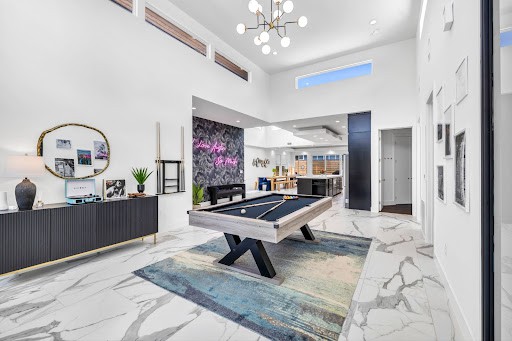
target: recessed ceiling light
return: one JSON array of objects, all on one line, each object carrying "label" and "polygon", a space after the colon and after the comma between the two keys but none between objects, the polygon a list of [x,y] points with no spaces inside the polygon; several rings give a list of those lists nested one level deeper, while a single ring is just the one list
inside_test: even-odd
[{"label": "recessed ceiling light", "polygon": [[192,107],[192,110],[196,110],[196,107]]},{"label": "recessed ceiling light", "polygon": [[240,120],[236,120],[236,123],[240,123]]},{"label": "recessed ceiling light", "polygon": [[293,128],[296,128],[297,126],[298,125],[293,125]]},{"label": "recessed ceiling light", "polygon": [[273,55],[277,55],[279,53],[277,51],[273,51]]},{"label": "recessed ceiling light", "polygon": [[377,20],[376,19],[372,19],[369,23],[371,25],[376,25],[377,24]]},{"label": "recessed ceiling light", "polygon": [[380,31],[379,29],[375,29],[371,34],[371,35],[375,35],[381,32]]},{"label": "recessed ceiling light", "polygon": [[338,120],[336,120],[336,123],[340,123],[340,121]]},{"label": "recessed ceiling light", "polygon": [[346,128],[345,124],[344,126],[343,124],[342,128]]}]

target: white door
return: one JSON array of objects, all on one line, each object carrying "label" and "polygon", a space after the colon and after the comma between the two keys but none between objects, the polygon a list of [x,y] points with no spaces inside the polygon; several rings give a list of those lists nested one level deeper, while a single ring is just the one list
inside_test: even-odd
[{"label": "white door", "polygon": [[411,136],[395,136],[394,160],[395,162],[395,204],[412,204],[412,140]]}]

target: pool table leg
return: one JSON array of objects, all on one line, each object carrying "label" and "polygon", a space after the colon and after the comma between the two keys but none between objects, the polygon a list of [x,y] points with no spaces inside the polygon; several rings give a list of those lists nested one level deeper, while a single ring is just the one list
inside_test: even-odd
[{"label": "pool table leg", "polygon": [[305,224],[302,228],[301,226],[301,231],[303,235],[306,240],[315,240],[315,238],[308,224]]},{"label": "pool table leg", "polygon": [[242,242],[239,236],[225,233],[225,236],[231,251],[221,259],[220,258],[219,263],[229,266],[233,264],[237,259],[250,250],[257,265],[261,275],[272,279],[276,274],[275,270],[265,249],[261,241],[249,238],[245,238]]}]

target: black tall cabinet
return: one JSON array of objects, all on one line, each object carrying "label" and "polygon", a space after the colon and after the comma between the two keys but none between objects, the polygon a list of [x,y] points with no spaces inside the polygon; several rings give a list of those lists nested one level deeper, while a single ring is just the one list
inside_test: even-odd
[{"label": "black tall cabinet", "polygon": [[371,210],[371,113],[362,113],[358,114],[348,114],[348,130],[349,134],[348,139],[349,161],[349,208],[363,210]]}]

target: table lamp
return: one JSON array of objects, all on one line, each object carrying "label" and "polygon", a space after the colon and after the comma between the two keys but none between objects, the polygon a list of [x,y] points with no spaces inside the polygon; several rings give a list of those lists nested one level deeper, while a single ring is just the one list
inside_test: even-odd
[{"label": "table lamp", "polygon": [[6,174],[11,177],[24,177],[21,183],[18,184],[15,189],[15,195],[17,204],[19,210],[31,210],[33,206],[36,194],[36,186],[27,177],[38,177],[43,175],[45,170],[43,157],[23,155],[25,156],[8,156],[6,167]]}]

